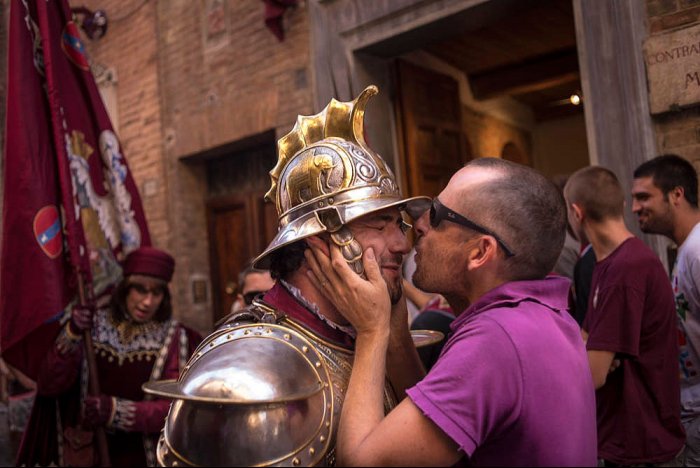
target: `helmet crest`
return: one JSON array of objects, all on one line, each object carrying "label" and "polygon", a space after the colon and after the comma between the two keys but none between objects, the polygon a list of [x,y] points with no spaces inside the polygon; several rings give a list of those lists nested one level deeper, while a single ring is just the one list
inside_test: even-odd
[{"label": "helmet crest", "polygon": [[348,102],[341,102],[334,99],[318,114],[310,116],[299,115],[293,129],[287,134],[278,140],[278,164],[270,171],[271,181],[271,187],[265,195],[265,201],[275,201],[277,194],[279,177],[284,168],[295,155],[306,148],[329,137],[334,137],[355,143],[370,154],[373,153],[368,147],[364,139],[364,112],[369,99],[379,93],[377,86],[369,85],[355,100]]}]

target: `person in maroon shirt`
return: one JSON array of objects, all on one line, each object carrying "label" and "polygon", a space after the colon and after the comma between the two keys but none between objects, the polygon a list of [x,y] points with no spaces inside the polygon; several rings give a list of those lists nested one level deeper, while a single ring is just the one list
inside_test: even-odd
[{"label": "person in maroon shirt", "polygon": [[[101,427],[106,429],[111,466],[155,466],[155,443],[171,402],[144,395],[140,385],[150,380],[177,378],[187,359],[201,339],[197,333],[173,319],[168,286],[174,272],[174,259],[167,253],[151,247],[141,247],[128,255],[124,263],[124,278],[112,295],[109,303],[96,309],[74,307],[54,346],[43,362],[37,381],[37,400],[18,455],[18,465],[92,466],[96,461],[96,447],[92,444],[94,428]],[[101,394],[97,396],[87,395],[86,363],[84,359],[83,332],[91,328]]]},{"label": "person in maroon shirt", "polygon": [[608,465],[656,464],[672,461],[684,445],[685,436],[680,420],[679,377],[676,364],[678,352],[674,299],[668,277],[658,257],[628,230],[623,221],[624,194],[614,173],[602,167],[587,167],[573,174],[564,188],[570,222],[580,241],[590,241],[597,260],[593,274],[587,314],[583,326],[583,335],[586,340],[590,367],[597,392],[598,456]]}]

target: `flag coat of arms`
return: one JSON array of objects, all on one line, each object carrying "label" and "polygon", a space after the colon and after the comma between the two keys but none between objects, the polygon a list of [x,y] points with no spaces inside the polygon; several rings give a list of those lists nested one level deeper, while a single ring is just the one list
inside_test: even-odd
[{"label": "flag coat of arms", "polygon": [[151,242],[138,192],[92,75],[83,42],[66,0],[12,0],[9,31],[7,100],[5,137],[3,234],[0,264],[0,353],[8,363],[31,377],[35,376],[39,365],[72,304],[77,301],[77,277],[81,276],[89,291],[98,296],[107,292],[121,279],[120,262],[127,253]]}]

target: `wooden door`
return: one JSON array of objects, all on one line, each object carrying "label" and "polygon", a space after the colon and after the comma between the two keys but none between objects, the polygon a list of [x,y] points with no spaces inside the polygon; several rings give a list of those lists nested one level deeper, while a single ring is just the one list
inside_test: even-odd
[{"label": "wooden door", "polygon": [[210,242],[210,254],[215,322],[226,315],[230,311],[238,286],[238,274],[250,260],[260,254],[271,240],[276,232],[277,220],[274,205],[263,203],[263,192],[253,192],[233,196],[229,196],[211,200],[207,208]]},{"label": "wooden door", "polygon": [[467,143],[462,130],[461,105],[457,81],[447,76],[399,60],[398,65],[398,121],[400,125],[404,173],[404,182],[409,195],[424,195],[435,197],[445,187],[451,177],[470,157]]}]

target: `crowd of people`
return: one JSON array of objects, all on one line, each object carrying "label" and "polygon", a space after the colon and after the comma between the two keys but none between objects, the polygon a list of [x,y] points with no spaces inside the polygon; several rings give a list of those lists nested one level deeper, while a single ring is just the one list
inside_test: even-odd
[{"label": "crowd of people", "polygon": [[[96,431],[105,430],[111,462],[116,466],[272,463],[381,466],[386,465],[654,466],[694,466],[700,462],[700,215],[695,167],[679,156],[665,154],[643,164],[635,171],[632,187],[623,187],[612,170],[596,166],[579,169],[560,187],[530,168],[496,158],[475,158],[457,172],[437,198],[402,198],[390,169],[364,142],[361,121],[367,99],[373,94],[370,87],[353,102],[335,104],[344,118],[328,124],[328,131],[305,135],[305,129],[326,125],[325,114],[303,118],[280,143],[280,162],[273,171],[271,196],[280,216],[279,232],[265,251],[240,274],[240,295],[230,314],[191,356],[201,337],[172,318],[168,285],[175,260],[162,250],[144,247],[130,253],[124,264],[124,279],[106,304],[73,308],[37,378],[35,406],[19,454],[19,463],[88,466],[97,462],[92,449]],[[671,278],[656,254],[631,232],[624,220],[625,198],[630,191],[641,231],[666,236],[679,247]],[[143,382],[177,377],[194,400],[209,391],[196,405],[168,412],[170,401],[142,392]],[[436,328],[447,336],[436,352],[419,356],[407,324],[417,328]],[[88,332],[97,352],[101,394],[88,395],[83,337]],[[556,270],[568,232],[580,251],[569,281]],[[415,269],[410,286],[402,278],[402,263],[412,247],[406,232],[414,222]],[[227,353],[252,362],[229,364],[245,373],[245,382],[237,382],[235,372],[211,371]],[[304,393],[271,375],[301,380],[310,374],[322,384],[316,392]],[[213,420],[205,405],[215,403],[230,420],[217,419],[217,428],[200,429]],[[251,382],[264,382],[270,397],[254,394],[244,388]],[[419,302],[423,311],[410,321],[406,295]],[[266,434],[258,446],[252,437],[232,437],[232,433]],[[226,388],[226,398],[210,395],[213,388]],[[174,438],[189,424],[188,438]],[[293,173],[307,167],[305,178]],[[165,423],[172,431],[158,435]],[[197,450],[209,443],[217,450]],[[210,369],[206,379],[196,370]]]}]

